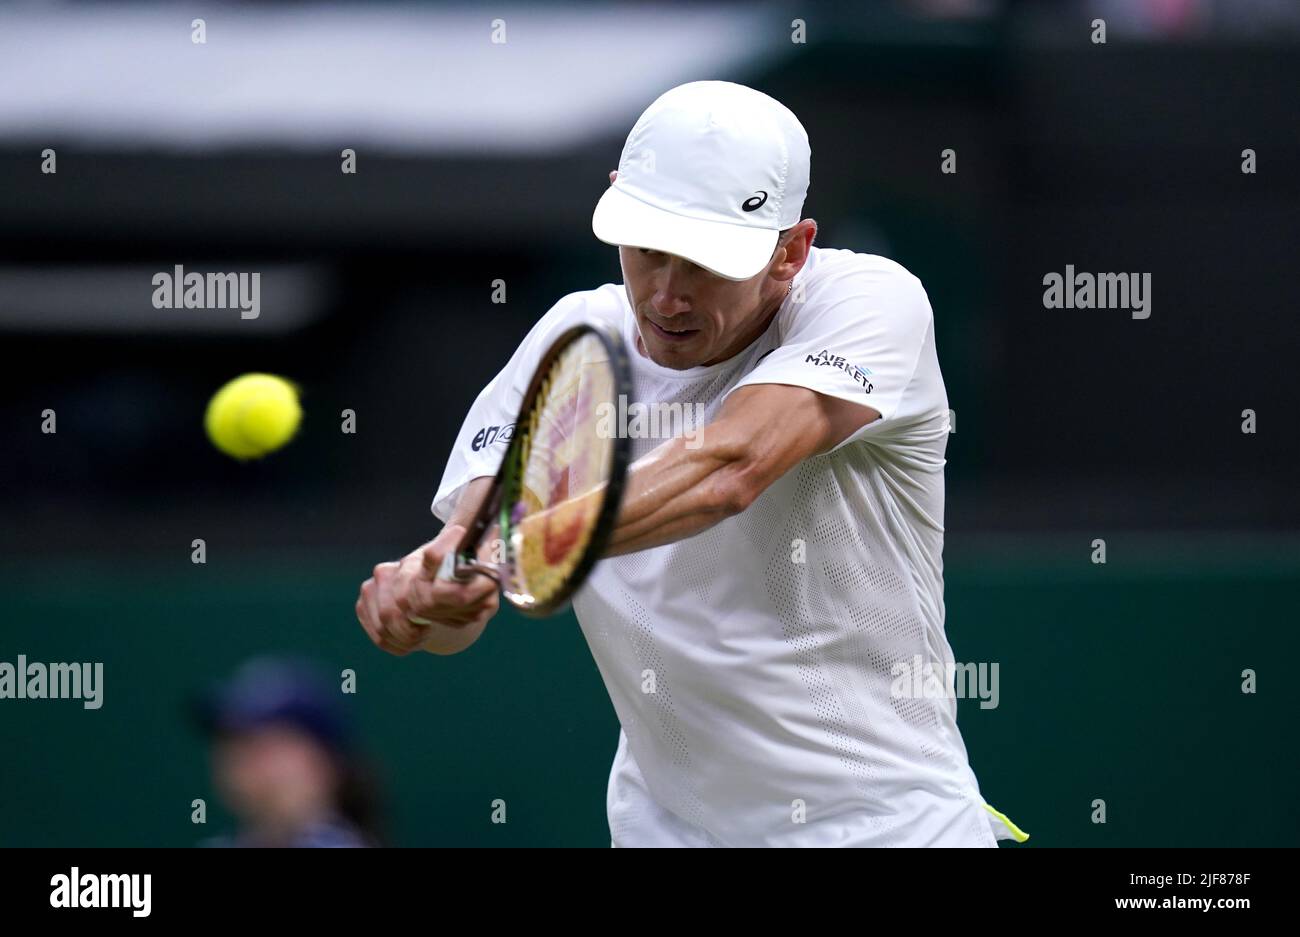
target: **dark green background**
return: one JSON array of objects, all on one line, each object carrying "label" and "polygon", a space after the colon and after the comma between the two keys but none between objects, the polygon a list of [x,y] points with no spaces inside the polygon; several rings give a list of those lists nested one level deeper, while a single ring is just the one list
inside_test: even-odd
[{"label": "dark green background", "polygon": [[[357,584],[375,558],[272,554],[228,563],[218,542],[203,567],[191,565],[183,549],[170,562],[9,567],[1,582],[8,601],[1,660],[103,660],[105,667],[104,707],[86,712],[77,701],[1,701],[0,845],[187,845],[230,827],[212,794],[205,745],[186,720],[186,695],[255,652],[305,652],[333,670],[356,669],[358,690],[348,703],[387,788],[391,837],[397,845],[608,845],[603,796],[618,724],[572,615],[539,622],[504,613],[472,649],[460,656],[391,658],[370,647],[351,613]],[[1294,796],[1297,766],[1287,668],[1298,652],[1291,609],[1300,568],[1294,543],[1206,538],[1195,543],[1118,534],[1108,540],[1108,564],[1090,563],[1090,536],[1073,539],[959,542],[948,549],[948,631],[958,660],[1000,663],[1000,705],[991,711],[963,701],[960,722],[984,796],[1033,835],[1028,846],[1149,845],[1296,845],[1300,818]],[[198,796],[210,801],[207,827],[190,824],[190,802]],[[1240,693],[1243,668],[1259,673],[1259,693]],[[1107,801],[1108,823],[1089,822],[1094,797]],[[506,800],[508,823],[490,823],[493,799]]]}]

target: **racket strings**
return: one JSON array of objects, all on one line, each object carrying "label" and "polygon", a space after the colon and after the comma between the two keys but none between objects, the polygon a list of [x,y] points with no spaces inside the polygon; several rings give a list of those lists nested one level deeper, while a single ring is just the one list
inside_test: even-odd
[{"label": "racket strings", "polygon": [[[551,365],[541,382],[520,449],[522,469],[518,495],[524,518],[546,510],[547,516],[526,535],[513,538],[516,551],[514,567],[520,592],[528,594],[535,603],[545,603],[565,589],[586,551],[595,527],[596,511],[582,498],[595,488],[608,472],[608,441],[601,440],[595,431],[593,402],[601,395],[591,393],[591,387],[612,387],[612,380],[598,380],[598,367],[608,359],[592,354],[591,342],[578,341],[565,348]],[[594,385],[586,378],[597,377]]]}]

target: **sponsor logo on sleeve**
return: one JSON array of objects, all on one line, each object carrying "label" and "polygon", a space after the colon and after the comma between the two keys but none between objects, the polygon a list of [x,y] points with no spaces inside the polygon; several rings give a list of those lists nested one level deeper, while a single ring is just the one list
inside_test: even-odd
[{"label": "sponsor logo on sleeve", "polygon": [[475,453],[497,443],[508,443],[513,437],[515,426],[514,422],[503,425],[494,425],[481,428],[472,440],[471,447]]},{"label": "sponsor logo on sleeve", "polygon": [[833,354],[826,350],[822,350],[818,355],[808,354],[804,362],[819,367],[832,367],[842,370],[863,387],[864,393],[869,394],[873,391],[873,383],[868,379],[872,372],[868,369],[851,364],[845,358]]}]

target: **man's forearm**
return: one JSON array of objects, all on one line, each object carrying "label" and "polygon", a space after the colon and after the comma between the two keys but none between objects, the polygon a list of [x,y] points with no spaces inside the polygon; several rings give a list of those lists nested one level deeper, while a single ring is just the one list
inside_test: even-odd
[{"label": "man's forearm", "polygon": [[809,389],[779,385],[760,385],[737,389],[720,414],[697,438],[698,448],[689,448],[684,436],[668,441],[633,466],[608,556],[630,553],[691,537],[746,509],[768,487],[803,459],[825,452],[878,414],[872,409],[825,398]]},{"label": "man's forearm", "polygon": [[[664,443],[631,466],[614,532],[603,556],[614,556],[636,552],[691,537],[746,509],[769,486],[802,460],[826,451],[880,414],[867,406],[828,399],[808,389],[782,385],[760,385],[737,389],[720,414],[695,438],[677,437]],[[520,527],[543,530],[551,526],[561,530],[571,528],[576,515],[592,516],[604,492],[603,486],[526,517]]]},{"label": "man's forearm", "polygon": [[718,438],[712,444],[691,449],[683,437],[666,442],[632,466],[615,528],[605,556],[621,555],[669,543],[698,534],[744,508],[743,448]]},{"label": "man's forearm", "polygon": [[[739,450],[723,445],[710,448],[688,449],[683,437],[666,442],[630,467],[616,525],[603,557],[635,552],[693,536],[744,508],[740,498]],[[606,490],[603,485],[526,517],[519,525],[526,535],[546,536],[545,529],[570,529],[579,516],[592,521]]]}]

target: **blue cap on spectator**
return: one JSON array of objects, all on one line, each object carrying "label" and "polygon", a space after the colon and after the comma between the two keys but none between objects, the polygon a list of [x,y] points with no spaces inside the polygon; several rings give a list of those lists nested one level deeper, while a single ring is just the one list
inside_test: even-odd
[{"label": "blue cap on spectator", "polygon": [[338,691],[319,671],[302,661],[268,657],[254,659],[243,664],[229,681],[218,685],[199,699],[197,705],[199,721],[207,731],[220,734],[248,732],[274,725],[287,725],[300,729],[330,749],[341,752],[347,748],[347,730]]}]

